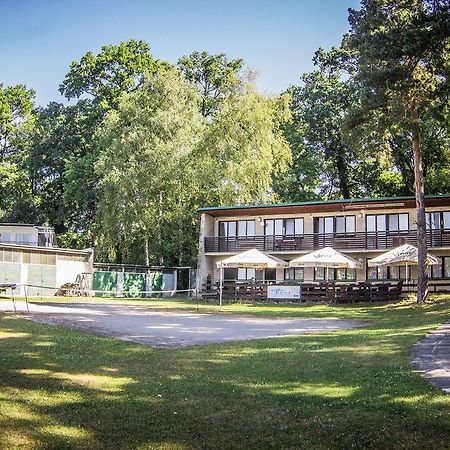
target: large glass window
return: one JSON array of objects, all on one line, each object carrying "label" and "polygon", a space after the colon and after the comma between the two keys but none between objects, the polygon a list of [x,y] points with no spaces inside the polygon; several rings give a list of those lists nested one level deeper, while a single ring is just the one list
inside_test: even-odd
[{"label": "large glass window", "polygon": [[276,269],[274,268],[266,268],[268,269],[264,269],[264,279],[267,281],[276,281]]},{"label": "large glass window", "polygon": [[430,213],[426,213],[426,222],[427,228],[433,230],[442,228],[441,227],[441,213],[439,212],[432,212]]},{"label": "large glass window", "polygon": [[314,219],[314,232],[321,234],[352,234],[356,232],[356,227],[355,216],[337,216],[335,217],[318,217]]},{"label": "large glass window", "polygon": [[223,274],[224,280],[236,280],[238,275],[238,269],[236,268],[224,268],[224,272]]},{"label": "large glass window", "polygon": [[428,268],[428,277],[431,278],[442,278],[443,276],[443,267],[442,263],[444,258],[439,258],[438,256],[439,264],[433,265],[429,265]]},{"label": "large glass window", "polygon": [[[388,266],[388,278],[394,280],[405,280],[406,278],[406,266]],[[411,269],[409,266],[408,270],[409,274]]]},{"label": "large glass window", "polygon": [[441,212],[426,212],[426,222],[427,228],[432,230],[441,229],[446,229],[446,230],[450,229],[450,211],[445,211]]},{"label": "large glass window", "polygon": [[443,228],[446,229],[450,229],[450,211],[447,211],[443,212]]},{"label": "large glass window", "polygon": [[16,233],[15,237],[16,243],[21,244],[31,244],[32,242],[32,235],[28,233]]},{"label": "large glass window", "polygon": [[249,268],[238,268],[237,276],[238,280],[255,280],[255,269]]},{"label": "large glass window", "polygon": [[366,232],[382,232],[389,231],[394,232],[409,231],[409,213],[401,213],[399,214],[392,214],[384,215],[386,214],[370,215],[366,215]]},{"label": "large glass window", "polygon": [[327,275],[329,280],[344,281],[352,281],[356,280],[356,269],[347,269],[343,268],[341,269],[337,269],[329,268],[327,273],[327,269],[322,267],[314,267],[314,279],[317,281],[322,281],[327,279]]},{"label": "large glass window", "polygon": [[0,242],[7,243],[11,242],[11,233],[0,233]]},{"label": "large glass window", "polygon": [[446,278],[450,278],[450,257],[444,257],[442,258],[443,266],[443,276]]},{"label": "large glass window", "polygon": [[387,267],[385,266],[381,266],[379,267],[367,267],[367,279],[370,280],[384,280],[388,278],[387,273]]},{"label": "large glass window", "polygon": [[219,237],[226,237],[247,236],[251,237],[255,235],[255,224],[254,220],[245,220],[241,221],[221,221],[219,224]]},{"label": "large glass window", "polygon": [[304,231],[304,218],[290,218],[286,219],[265,219],[265,236],[278,235],[278,236],[285,235],[303,235]]},{"label": "large glass window", "polygon": [[303,268],[297,267],[299,268],[288,268],[284,269],[284,279],[286,280],[299,281],[303,281],[304,279],[304,268]]}]

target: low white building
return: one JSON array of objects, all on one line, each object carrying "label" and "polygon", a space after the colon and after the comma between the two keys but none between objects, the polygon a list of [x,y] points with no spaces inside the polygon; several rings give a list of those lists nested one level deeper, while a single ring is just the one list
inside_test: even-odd
[{"label": "low white building", "polygon": [[43,227],[27,224],[0,224],[0,283],[14,283],[18,285],[15,295],[48,296],[54,295],[59,288],[66,283],[74,283],[91,275],[93,271],[93,249],[78,250],[57,248],[53,229],[49,227]]}]

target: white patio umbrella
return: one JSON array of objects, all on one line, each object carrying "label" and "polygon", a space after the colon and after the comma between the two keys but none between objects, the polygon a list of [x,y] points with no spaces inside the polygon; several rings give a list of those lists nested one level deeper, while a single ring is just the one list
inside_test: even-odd
[{"label": "white patio umbrella", "polygon": [[[408,281],[408,265],[418,265],[418,249],[410,244],[404,244],[367,261],[369,267],[388,266],[406,266],[406,278]],[[435,265],[440,263],[437,258],[427,253],[427,265]]]},{"label": "white patio umbrella", "polygon": [[272,268],[285,267],[289,264],[285,261],[255,249],[251,249],[232,256],[221,261],[217,262],[217,266],[220,270],[220,279],[219,290],[220,306],[222,306],[223,280],[223,268],[252,268],[259,269]]},{"label": "white patio umbrella", "polygon": [[324,248],[314,251],[290,261],[290,267],[323,267],[327,269],[327,281],[328,279],[328,268],[359,268],[363,265],[358,261],[339,252],[331,247],[324,247]]}]

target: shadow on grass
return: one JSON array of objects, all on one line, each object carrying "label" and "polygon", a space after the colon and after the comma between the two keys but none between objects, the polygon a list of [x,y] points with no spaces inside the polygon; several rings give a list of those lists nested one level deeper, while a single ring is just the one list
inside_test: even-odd
[{"label": "shadow on grass", "polygon": [[351,318],[365,311],[374,326],[327,334],[319,334],[170,350],[151,348],[87,334],[75,330],[45,326],[6,316],[0,316],[0,441],[5,448],[189,448],[445,448],[450,440],[450,399],[410,370],[409,348],[425,333],[447,319],[450,312],[450,302],[418,307],[407,305],[384,306],[371,309],[363,307],[347,308]]}]

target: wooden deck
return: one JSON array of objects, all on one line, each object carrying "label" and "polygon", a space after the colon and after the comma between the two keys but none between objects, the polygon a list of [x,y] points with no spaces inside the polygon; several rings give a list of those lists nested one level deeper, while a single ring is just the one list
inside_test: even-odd
[{"label": "wooden deck", "polygon": [[[394,301],[399,300],[403,291],[403,281],[397,282],[331,282],[309,283],[301,283],[301,292],[300,299],[290,300],[291,299],[270,300],[277,301],[282,301],[311,302],[344,303],[386,301]],[[225,282],[223,285],[223,300],[230,302],[241,300],[248,300],[252,301],[261,300],[267,300],[267,283],[260,282],[246,283]],[[203,293],[203,298],[219,299],[219,289],[216,283]],[[279,285],[292,285],[292,283],[276,283]]]}]

